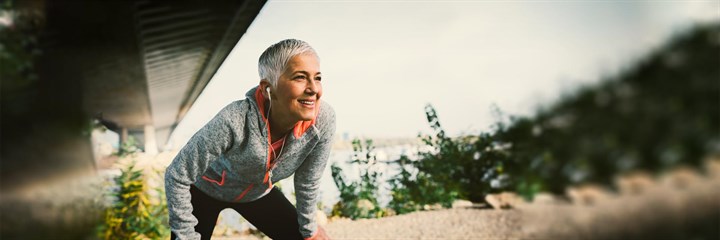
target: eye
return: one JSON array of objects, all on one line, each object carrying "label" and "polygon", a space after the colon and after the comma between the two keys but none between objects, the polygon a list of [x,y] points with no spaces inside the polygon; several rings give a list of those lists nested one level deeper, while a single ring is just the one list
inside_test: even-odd
[{"label": "eye", "polygon": [[322,81],[322,77],[320,76],[318,76],[314,79],[317,81]]},{"label": "eye", "polygon": [[299,75],[292,78],[295,80],[304,80],[305,78],[305,76],[303,75]]}]

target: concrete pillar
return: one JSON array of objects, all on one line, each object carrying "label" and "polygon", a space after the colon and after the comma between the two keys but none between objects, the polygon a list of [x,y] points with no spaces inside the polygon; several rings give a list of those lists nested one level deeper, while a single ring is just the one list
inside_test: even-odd
[{"label": "concrete pillar", "polygon": [[145,147],[145,153],[147,154],[154,155],[158,153],[157,140],[156,142],[155,130],[154,126],[150,125],[145,125],[144,129]]},{"label": "concrete pillar", "polygon": [[125,127],[123,127],[120,134],[119,141],[119,146],[122,146],[128,139],[128,129]]}]

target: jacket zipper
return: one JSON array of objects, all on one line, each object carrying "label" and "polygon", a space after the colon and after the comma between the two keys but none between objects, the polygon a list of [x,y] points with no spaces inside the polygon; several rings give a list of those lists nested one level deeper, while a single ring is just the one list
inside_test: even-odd
[{"label": "jacket zipper", "polygon": [[273,171],[279,162],[279,159],[280,158],[276,159],[274,164],[271,166],[270,166],[265,175],[265,183],[268,183],[268,189],[272,188],[272,179],[271,179],[273,175],[272,171]]},{"label": "jacket zipper", "polygon": [[[268,184],[268,189],[272,188],[272,179],[271,179],[273,175],[272,171],[275,169],[280,162],[281,159],[280,156],[276,156],[276,158],[274,162],[269,168],[266,173],[266,181]],[[269,147],[273,147],[272,146],[269,142]],[[268,154],[270,154],[269,152]]]}]

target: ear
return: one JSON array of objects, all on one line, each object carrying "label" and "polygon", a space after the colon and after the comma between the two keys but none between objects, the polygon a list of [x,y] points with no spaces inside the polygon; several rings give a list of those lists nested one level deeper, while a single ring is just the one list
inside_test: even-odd
[{"label": "ear", "polygon": [[268,81],[263,79],[264,80],[261,80],[259,84],[259,88],[261,89],[262,95],[266,98],[264,99],[269,99],[268,92],[266,90],[269,86],[272,90],[271,84]]}]

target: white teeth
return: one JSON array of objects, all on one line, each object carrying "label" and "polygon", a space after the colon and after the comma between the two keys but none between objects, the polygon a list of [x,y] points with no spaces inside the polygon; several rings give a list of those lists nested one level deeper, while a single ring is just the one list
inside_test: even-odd
[{"label": "white teeth", "polygon": [[314,105],[314,101],[301,101],[303,100],[299,101],[303,104],[310,105]]}]

